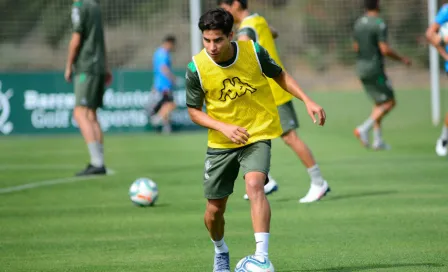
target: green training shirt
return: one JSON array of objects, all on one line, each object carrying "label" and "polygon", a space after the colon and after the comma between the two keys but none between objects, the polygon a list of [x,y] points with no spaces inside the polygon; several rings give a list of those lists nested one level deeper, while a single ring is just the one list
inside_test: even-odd
[{"label": "green training shirt", "polygon": [[106,58],[104,34],[101,11],[98,2],[95,0],[78,0],[73,3],[71,16],[73,28],[73,32],[81,34],[81,44],[76,59],[75,57],[74,67],[75,73],[83,73],[104,74],[106,71],[106,67],[105,58]]},{"label": "green training shirt", "polygon": [[357,58],[357,73],[362,78],[374,77],[384,73],[384,59],[379,46],[379,42],[387,42],[387,26],[382,18],[374,16],[368,16],[364,15],[355,22],[354,29],[354,40],[359,44],[359,50]]}]

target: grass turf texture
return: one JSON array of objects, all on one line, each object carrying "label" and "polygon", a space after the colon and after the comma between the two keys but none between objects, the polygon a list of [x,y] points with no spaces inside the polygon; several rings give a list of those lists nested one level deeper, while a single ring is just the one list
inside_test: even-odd
[{"label": "grass turf texture", "polygon": [[[278,138],[273,142],[272,173],[279,183],[281,190],[269,197],[273,213],[271,227],[270,256],[277,272],[314,271],[448,271],[448,195],[447,160],[435,156],[434,143],[441,130],[430,125],[429,92],[397,92],[398,108],[385,120],[384,137],[393,149],[385,152],[376,152],[363,149],[352,134],[353,128],[368,116],[371,106],[363,93],[317,93],[312,95],[327,111],[328,121],[324,128],[313,125],[300,103],[296,103],[302,128],[299,132],[311,148],[332,188],[332,192],[320,202],[306,205],[296,203],[308,191],[309,181],[306,171],[292,152]],[[204,153],[206,149],[206,132],[197,133],[181,134],[165,137],[152,134],[106,135],[105,147],[107,166],[115,170],[117,174],[107,177],[36,188],[0,195],[0,271],[211,271],[214,251],[202,221],[205,201],[202,196],[202,182]],[[28,137],[4,137],[0,139],[0,188],[70,177],[87,162],[87,150],[79,135],[68,136]],[[244,186],[241,176],[237,182],[226,213],[226,241],[231,251],[231,266],[235,266],[239,259],[254,252],[255,247],[250,218],[249,203],[243,200]],[[160,192],[159,200],[153,208],[141,208],[133,206],[127,195],[129,186],[137,177],[149,177],[157,182]]]}]

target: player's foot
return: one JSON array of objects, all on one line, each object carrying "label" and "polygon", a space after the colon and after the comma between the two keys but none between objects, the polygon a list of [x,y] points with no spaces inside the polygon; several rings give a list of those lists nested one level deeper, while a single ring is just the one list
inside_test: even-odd
[{"label": "player's foot", "polygon": [[390,150],[391,148],[391,146],[387,144],[383,141],[379,141],[381,142],[375,142],[372,146],[373,149],[377,151],[382,150]]},{"label": "player's foot", "polygon": [[317,201],[324,197],[327,193],[331,191],[326,181],[325,180],[322,186],[320,186],[312,184],[308,192],[304,197],[299,200],[300,203],[309,203]]},{"label": "player's foot", "polygon": [[96,175],[105,175],[106,173],[106,169],[104,166],[98,167],[96,167],[90,164],[88,164],[86,168],[83,170],[75,174],[77,175],[76,176]]},{"label": "player's foot", "polygon": [[437,155],[443,157],[443,156],[447,156],[448,152],[447,145],[448,141],[439,138],[436,143],[436,145],[435,150]]},{"label": "player's foot", "polygon": [[230,272],[230,260],[229,253],[215,253],[214,260],[214,267],[213,272]]},{"label": "player's foot", "polygon": [[369,146],[369,141],[368,132],[362,131],[357,128],[354,130],[354,134],[358,139],[361,143],[362,146],[368,148]]},{"label": "player's foot", "polygon": [[[272,193],[277,191],[278,190],[278,186],[277,182],[273,179],[270,178],[268,183],[264,186],[264,191],[266,196],[267,195],[272,194]],[[245,200],[248,200],[249,198],[247,194],[245,194],[244,197]]]}]

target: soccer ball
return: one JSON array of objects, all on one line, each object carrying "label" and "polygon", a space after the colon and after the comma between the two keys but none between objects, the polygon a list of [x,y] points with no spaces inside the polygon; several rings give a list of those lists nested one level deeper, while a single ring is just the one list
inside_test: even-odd
[{"label": "soccer ball", "polygon": [[133,182],[129,190],[129,195],[132,202],[137,205],[142,207],[151,206],[155,203],[158,197],[158,188],[156,183],[150,179],[146,178],[139,178]]},{"label": "soccer ball", "polygon": [[234,271],[237,272],[273,272],[275,271],[273,265],[267,257],[255,255],[251,255],[245,257],[238,262]]},{"label": "soccer ball", "polygon": [[446,23],[442,25],[439,29],[439,34],[442,39],[446,42],[448,37],[448,23]]}]

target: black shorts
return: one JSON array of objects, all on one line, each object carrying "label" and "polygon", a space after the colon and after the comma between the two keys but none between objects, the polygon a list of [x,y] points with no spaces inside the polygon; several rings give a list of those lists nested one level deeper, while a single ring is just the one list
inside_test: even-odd
[{"label": "black shorts", "polygon": [[154,107],[152,113],[153,115],[158,113],[158,112],[164,104],[170,102],[174,102],[174,98],[172,92],[170,91],[165,91],[162,93],[162,97],[160,100]]}]

